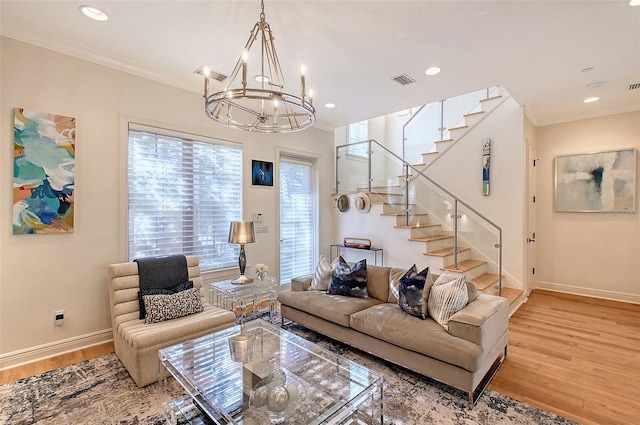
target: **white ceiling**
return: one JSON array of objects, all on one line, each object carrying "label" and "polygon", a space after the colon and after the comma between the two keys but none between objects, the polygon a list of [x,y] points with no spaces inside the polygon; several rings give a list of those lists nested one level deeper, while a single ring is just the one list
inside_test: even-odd
[{"label": "white ceiling", "polygon": [[[274,33],[276,46],[290,91],[298,92],[298,66],[302,61],[308,66],[307,86],[314,89],[319,128],[329,129],[499,84],[505,86],[536,126],[635,110],[640,110],[640,89],[629,91],[630,84],[640,83],[640,7],[630,7],[627,0],[579,1],[265,1],[266,18]],[[0,2],[0,33],[10,37],[200,93],[203,80],[192,72],[202,64],[229,75],[260,13],[259,1],[4,1]],[[89,4],[106,10],[110,18],[107,22],[90,21],[78,11],[80,4]],[[404,87],[391,79],[404,73],[417,81]],[[444,71],[430,78],[423,73],[431,65],[439,65]],[[587,105],[582,99],[596,95],[601,100]],[[338,105],[332,110],[322,106],[328,101]],[[593,82],[604,82],[599,88],[587,88]]]}]

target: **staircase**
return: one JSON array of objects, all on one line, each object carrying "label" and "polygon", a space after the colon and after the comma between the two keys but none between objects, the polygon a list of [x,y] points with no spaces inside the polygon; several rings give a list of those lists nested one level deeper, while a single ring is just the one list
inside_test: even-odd
[{"label": "staircase", "polygon": [[[465,275],[468,280],[474,282],[480,291],[484,293],[504,296],[512,305],[522,294],[522,290],[507,287],[505,275],[501,280],[499,260],[488,257],[466,240],[474,238],[459,229],[457,243],[455,236],[455,226],[443,221],[452,216],[453,211],[447,213],[444,220],[442,210],[438,217],[430,213],[428,203],[419,204],[415,202],[417,183],[413,187],[413,194],[408,185],[417,182],[423,172],[469,131],[505,100],[501,94],[482,99],[472,111],[464,115],[461,121],[446,132],[441,140],[437,140],[429,151],[422,154],[422,163],[411,166],[404,164],[404,171],[397,177],[397,181],[388,181],[386,185],[359,187],[357,191],[368,192],[372,205],[382,205],[381,215],[392,218],[390,225],[398,232],[405,232],[407,240],[421,250],[426,259],[426,264],[437,274],[447,271],[459,276]],[[497,241],[491,248],[499,248]],[[368,181],[374,181],[371,175]]]},{"label": "staircase", "polygon": [[497,266],[484,259],[474,258],[476,251],[470,247],[464,246],[457,246],[458,258],[457,268],[454,255],[455,251],[453,231],[445,228],[439,223],[430,221],[428,212],[416,212],[411,214],[410,224],[405,224],[406,215],[403,211],[404,203],[397,203],[403,197],[398,191],[402,187],[398,185],[394,187],[389,186],[372,188],[371,197],[372,204],[378,204],[382,206],[381,215],[396,219],[390,225],[395,229],[406,233],[408,242],[415,243],[416,249],[423,249],[422,253],[426,257],[426,264],[437,274],[447,271],[458,276],[466,276],[467,280],[474,282],[481,292],[494,295],[500,295],[508,299],[512,305],[523,292],[518,289],[503,287],[500,294],[500,275],[494,272]]}]

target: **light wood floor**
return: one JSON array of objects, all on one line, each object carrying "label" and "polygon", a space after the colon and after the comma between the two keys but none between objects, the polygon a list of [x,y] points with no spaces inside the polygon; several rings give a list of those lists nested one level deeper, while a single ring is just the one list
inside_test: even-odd
[{"label": "light wood floor", "polygon": [[[508,357],[489,387],[496,391],[584,424],[639,424],[640,412],[640,305],[629,304],[545,291],[535,290],[529,299],[510,319],[510,336]],[[68,365],[89,358],[113,352],[113,343],[108,343],[0,372],[0,384]]]},{"label": "light wood floor", "polygon": [[491,389],[514,398],[537,406],[584,424],[640,424],[640,305],[630,304],[539,290],[535,290],[529,298],[510,319],[510,337],[507,358],[490,385]]}]

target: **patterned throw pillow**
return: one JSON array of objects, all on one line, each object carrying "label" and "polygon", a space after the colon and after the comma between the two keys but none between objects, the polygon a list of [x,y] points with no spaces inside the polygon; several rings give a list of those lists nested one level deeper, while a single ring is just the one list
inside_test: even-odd
[{"label": "patterned throw pillow", "polygon": [[199,288],[192,288],[173,294],[167,295],[163,294],[157,295],[144,295],[143,298],[145,305],[146,313],[145,323],[150,324],[177,318],[201,312],[204,310],[201,299]]},{"label": "patterned throw pillow", "polygon": [[342,295],[354,297],[365,298],[369,297],[367,289],[367,274],[366,259],[359,261],[351,268],[341,256],[339,256],[333,271],[332,281],[327,293],[333,295]]},{"label": "patterned throw pillow", "polygon": [[451,316],[463,308],[467,305],[468,295],[465,275],[454,280],[449,280],[449,277],[444,275],[436,280],[431,289],[428,301],[428,312],[431,317],[448,331],[448,323]]},{"label": "patterned throw pillow", "polygon": [[330,264],[324,256],[325,255],[321,255],[313,276],[311,284],[311,289],[326,291],[329,287],[331,283],[332,279],[333,269],[338,260],[335,260]]},{"label": "patterned throw pillow", "polygon": [[139,320],[145,320],[146,316],[146,311],[143,298],[144,295],[162,295],[160,294],[168,295],[172,294],[188,289],[193,288],[193,281],[188,281],[176,285],[172,287],[168,288],[143,289],[138,292],[139,307],[140,313]]},{"label": "patterned throw pillow", "polygon": [[427,310],[429,294],[431,288],[434,284],[428,266],[418,274],[415,263],[402,277],[399,282],[398,294],[398,304],[402,310],[409,314],[420,318],[424,320],[427,316]]}]

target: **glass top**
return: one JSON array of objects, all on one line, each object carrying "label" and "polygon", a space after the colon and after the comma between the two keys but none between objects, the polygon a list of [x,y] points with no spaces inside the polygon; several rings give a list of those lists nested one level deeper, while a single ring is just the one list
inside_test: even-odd
[{"label": "glass top", "polygon": [[253,425],[283,422],[289,424],[325,424],[342,423],[342,418],[370,398],[382,382],[381,376],[359,364],[342,357],[291,333],[261,320],[255,320],[246,324],[246,330],[242,335],[239,326],[234,327],[160,350],[159,355],[162,362],[169,372],[177,379],[203,411],[217,424],[232,424]]},{"label": "glass top", "polygon": [[260,291],[266,292],[275,289],[277,281],[274,277],[267,277],[263,282],[255,279],[251,282],[242,284],[235,284],[230,280],[213,283],[212,286],[217,290],[231,293],[235,293],[262,292]]}]

